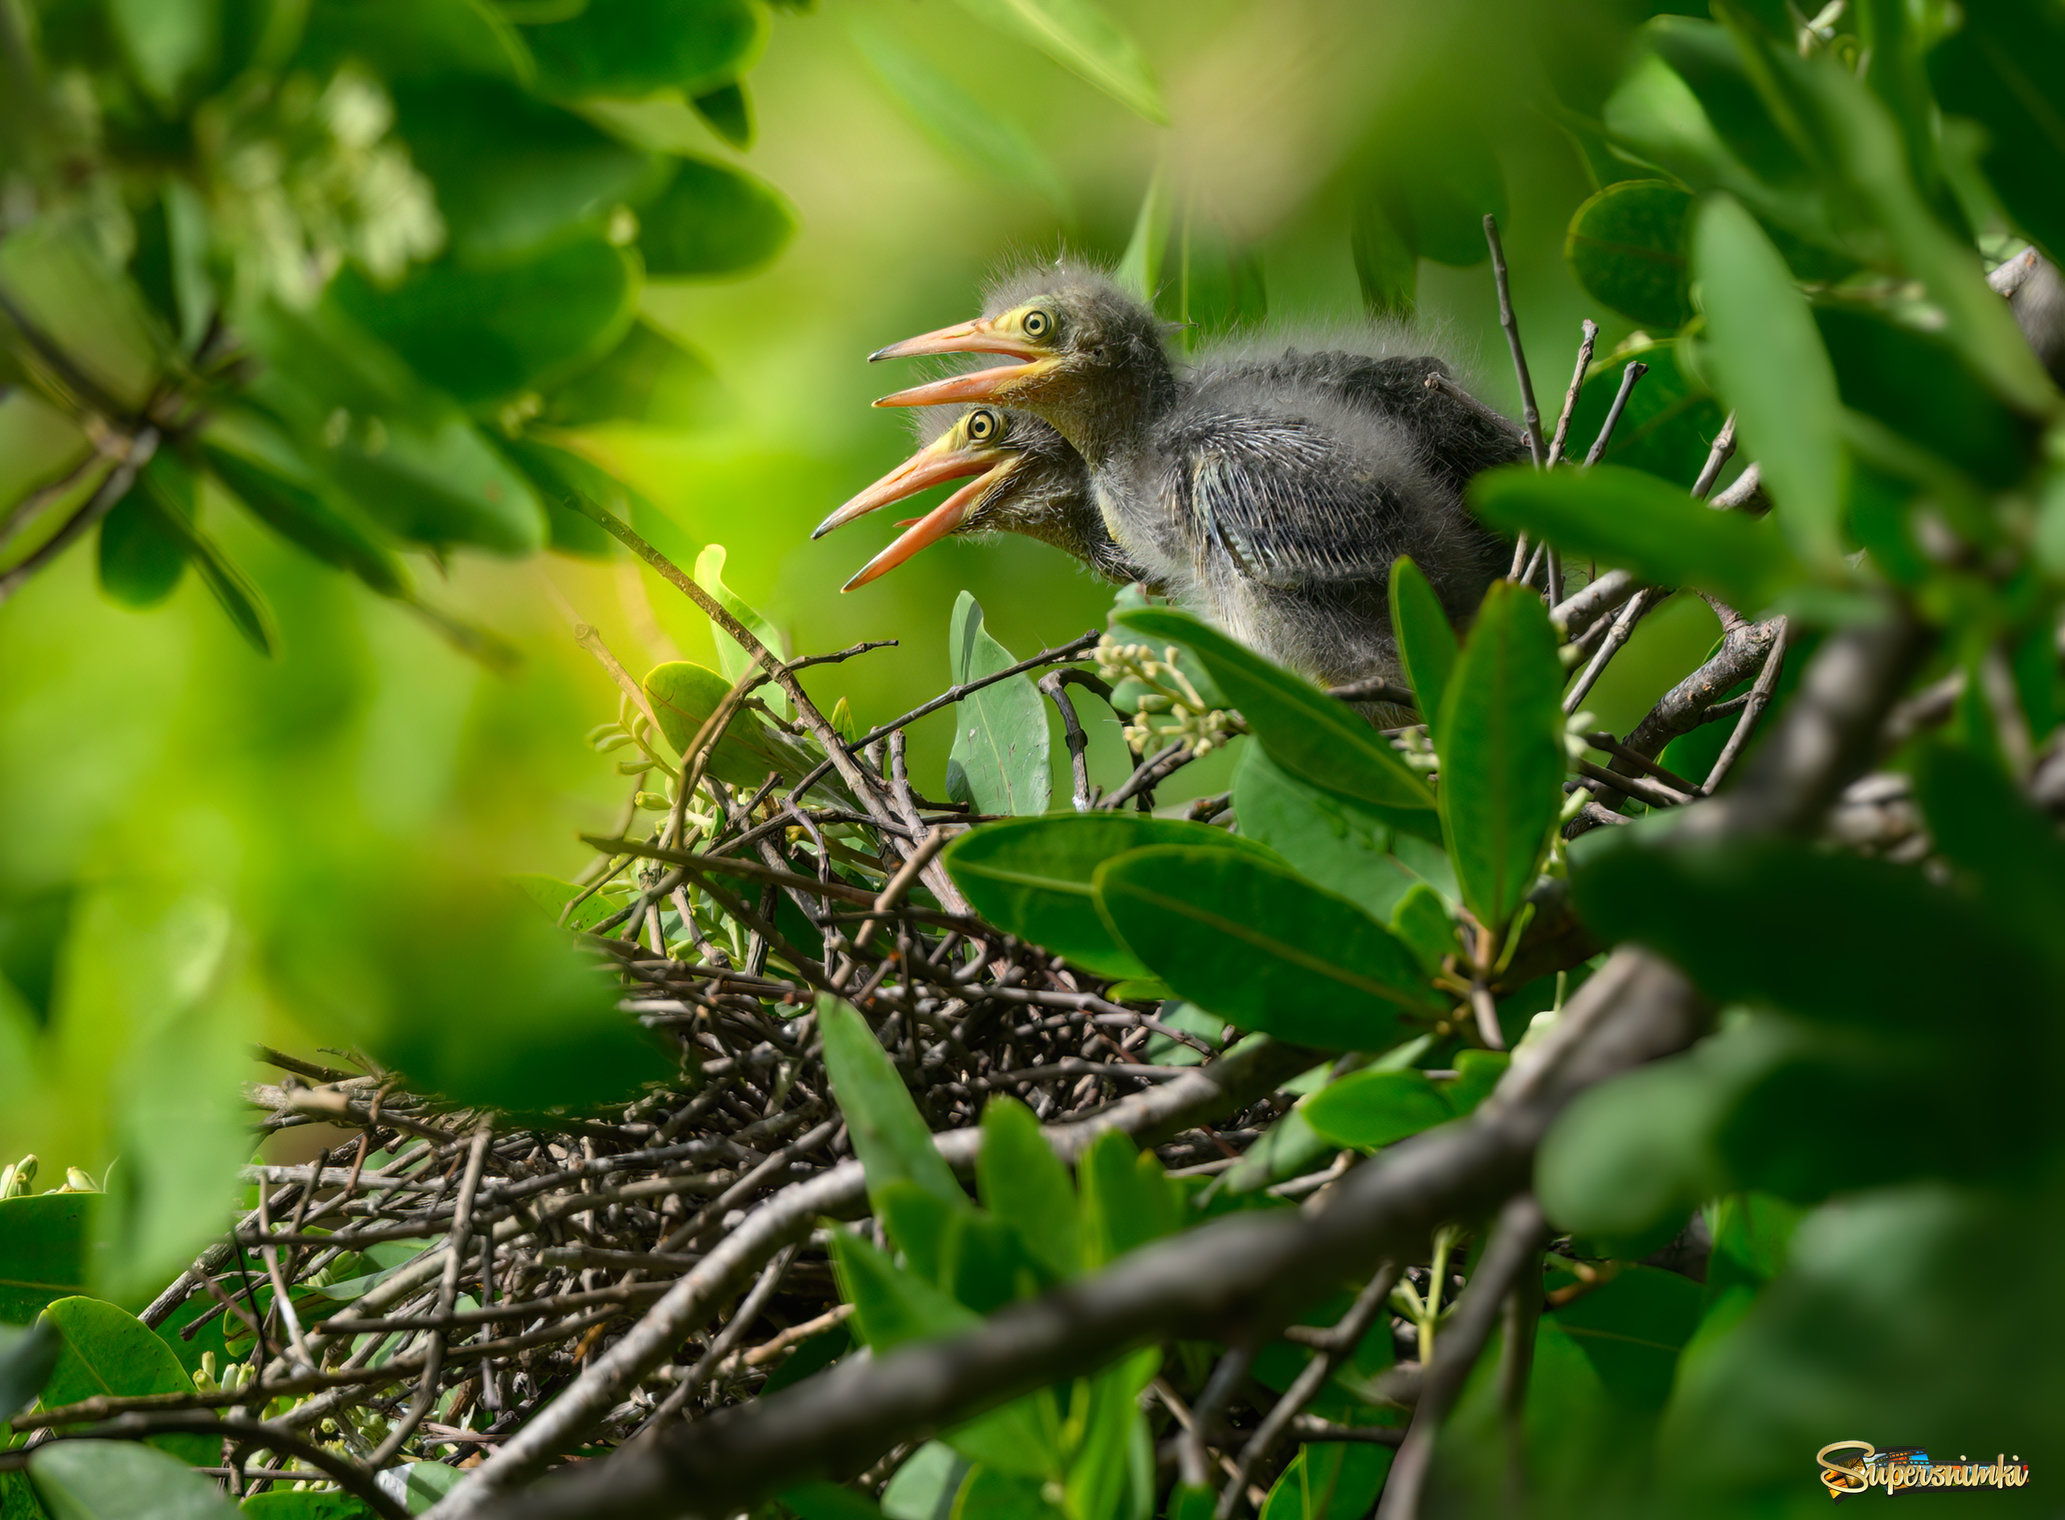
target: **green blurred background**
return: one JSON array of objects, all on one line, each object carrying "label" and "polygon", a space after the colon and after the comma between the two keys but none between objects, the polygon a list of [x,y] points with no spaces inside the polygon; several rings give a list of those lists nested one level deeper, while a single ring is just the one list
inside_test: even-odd
[{"label": "green blurred background", "polygon": [[[596,108],[658,143],[749,166],[793,201],[799,231],[770,267],[738,281],[647,283],[640,310],[707,360],[709,376],[676,422],[591,430],[580,445],[651,499],[638,525],[686,567],[708,543],[728,546],[727,581],[808,653],[889,637],[900,644],[807,678],[827,709],[843,694],[865,728],[947,685],[946,625],[958,590],[974,592],[996,637],[1021,657],[1101,624],[1113,592],[1052,550],[1021,540],[949,541],[852,596],[837,588],[891,533],[886,514],[812,545],[809,528],[909,450],[905,419],[867,403],[906,378],[863,361],[881,343],[973,313],[984,275],[1010,260],[1071,251],[1116,261],[1159,174],[1170,215],[1160,294],[1167,314],[1300,332],[1364,319],[1351,231],[1373,175],[1441,180],[1430,136],[1465,128],[1494,144],[1514,294],[1546,410],[1561,399],[1582,316],[1604,323],[1603,354],[1629,327],[1582,296],[1562,257],[1565,226],[1596,181],[1575,122],[1618,68],[1628,20],[1609,7],[1485,0],[1440,7],[1347,0],[1114,0],[1168,105],[1162,126],[946,0],[827,0],[812,10],[769,9],[764,53],[748,76],[758,138],[740,154],[676,98]],[[145,1173],[170,1120],[190,1154],[164,1160],[168,1178],[217,1178],[249,1149],[230,1097],[245,1039],[306,1049],[450,1023],[474,1041],[503,1032],[458,1015],[465,988],[416,984],[402,942],[461,942],[451,880],[520,871],[572,876],[587,858],[574,834],[615,828],[630,785],[582,736],[617,713],[617,688],[572,633],[590,623],[634,675],[665,658],[713,659],[708,625],[679,596],[627,560],[418,558],[432,598],[513,643],[521,663],[498,672],[461,653],[418,618],[204,498],[201,520],[267,595],[280,620],[280,652],[268,661],[242,642],[192,575],[165,607],[127,612],[98,593],[92,553],[70,552],[0,609],[0,1153]],[[1452,265],[1418,261],[1418,317],[1498,406],[1518,413],[1487,263],[1451,242]],[[1590,704],[1623,730],[1713,639],[1713,617],[1694,600],[1652,619]],[[214,1229],[172,1180],[132,1192],[129,1215],[103,1233],[143,1283]],[[912,773],[921,792],[939,795],[951,718],[940,713],[912,730]],[[1231,766],[1223,752],[1189,769],[1164,802],[1223,789]],[[412,1076],[463,1090],[469,1057],[455,1045]],[[1115,719],[1092,725],[1098,778],[1123,774]],[[167,1097],[167,1061],[194,1070]],[[514,986],[522,956],[493,968]]]}]

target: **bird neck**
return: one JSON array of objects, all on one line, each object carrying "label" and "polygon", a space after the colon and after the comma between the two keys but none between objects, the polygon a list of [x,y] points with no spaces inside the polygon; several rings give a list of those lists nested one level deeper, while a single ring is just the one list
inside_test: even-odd
[{"label": "bird neck", "polygon": [[1069,417],[1056,419],[1062,433],[1094,471],[1109,469],[1146,446],[1150,430],[1177,403],[1178,385],[1165,356],[1158,352],[1139,358],[1124,382],[1098,388],[1093,404],[1072,408]]}]

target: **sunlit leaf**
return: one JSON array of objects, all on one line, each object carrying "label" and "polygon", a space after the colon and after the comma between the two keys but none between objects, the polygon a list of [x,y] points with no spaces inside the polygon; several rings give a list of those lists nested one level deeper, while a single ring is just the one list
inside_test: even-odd
[{"label": "sunlit leaf", "polygon": [[1455,1118],[1455,1111],[1439,1088],[1419,1070],[1363,1070],[1337,1080],[1300,1105],[1312,1128],[1336,1144],[1374,1150]]},{"label": "sunlit leaf", "polygon": [[1571,219],[1564,255],[1577,279],[1591,295],[1639,323],[1671,332],[1692,314],[1686,290],[1685,230],[1692,199],[1683,189],[1662,181],[1634,180],[1610,185],[1585,202]]},{"label": "sunlit leaf", "polygon": [[960,0],[965,8],[991,25],[1029,41],[1066,68],[1150,121],[1164,125],[1170,120],[1156,80],[1135,40],[1093,0]]},{"label": "sunlit leaf", "polygon": [[1429,723],[1440,711],[1461,648],[1437,594],[1412,559],[1401,557],[1392,567],[1389,603],[1393,630],[1405,676],[1418,701],[1422,715]]},{"label": "sunlit leaf", "polygon": [[989,1099],[982,1116],[983,1145],[977,1163],[978,1188],[984,1205],[1018,1231],[1027,1249],[1058,1277],[1072,1277],[1083,1269],[1083,1243],[1075,1190],[1065,1166],[1053,1152],[1031,1110],[1014,1098],[1000,1095]]},{"label": "sunlit leaf", "polygon": [[[89,1297],[70,1297],[50,1303],[38,1323],[50,1325],[63,1339],[64,1345],[42,1391],[43,1406],[54,1408],[95,1397],[193,1393],[193,1383],[168,1347],[132,1315],[114,1305]],[[164,1435],[151,1438],[151,1445],[190,1465],[208,1464],[217,1459],[221,1443],[200,1435]]]},{"label": "sunlit leaf", "polygon": [[1564,761],[1560,697],[1563,675],[1546,609],[1530,588],[1504,581],[1494,584],[1478,612],[1433,728],[1441,763],[1440,814],[1461,893],[1482,924],[1495,930],[1504,926],[1527,896],[1562,804]]},{"label": "sunlit leaf", "polygon": [[[771,622],[729,588],[722,580],[727,551],[722,544],[706,544],[693,566],[693,578],[770,651],[780,658],[788,653],[787,642]],[[712,632],[721,673],[734,683],[749,670],[758,668],[754,657],[721,628],[713,626]],[[776,715],[786,718],[790,708],[786,694],[770,683],[761,698]]]},{"label": "sunlit leaf", "polygon": [[0,1201],[0,1324],[29,1325],[49,1303],[85,1293],[88,1214],[99,1195],[48,1192]]},{"label": "sunlit leaf", "polygon": [[30,1459],[29,1473],[37,1494],[55,1520],[235,1520],[238,1512],[213,1481],[196,1474],[164,1452],[131,1441],[58,1441],[39,1448]]},{"label": "sunlit leaf", "polygon": [[[1045,811],[1051,795],[1046,715],[1041,698],[1029,674],[995,682],[965,697],[955,707],[956,730],[946,776],[947,795],[987,814],[1037,814]],[[949,648],[953,679],[957,686],[1006,669],[1018,662],[984,629],[982,610],[968,591],[961,592],[953,608]]]},{"label": "sunlit leaf", "polygon": [[1316,788],[1281,769],[1260,746],[1249,746],[1234,774],[1233,794],[1240,836],[1267,847],[1310,881],[1321,883],[1375,915],[1388,915],[1402,895],[1424,881],[1419,872],[1429,854],[1439,855],[1438,845],[1424,845],[1411,864],[1397,852],[1420,843],[1418,836],[1401,836],[1393,831],[1408,826],[1438,835],[1438,821],[1426,813],[1376,809]]},{"label": "sunlit leaf", "polygon": [[1384,927],[1354,905],[1276,866],[1236,852],[1161,846],[1134,851],[1102,866],[1095,879],[1098,902],[1117,935],[1177,992],[1241,1027],[1270,1033],[1292,1043],[1335,1049],[1383,1049],[1398,1042],[1401,1013],[1434,1013],[1441,1005],[1424,983],[1411,953]]},{"label": "sunlit leaf", "polygon": [[999,821],[961,834],[945,850],[941,859],[976,911],[987,921],[1103,976],[1142,977],[1148,970],[1113,937],[1096,908],[1091,884],[1097,868],[1111,858],[1146,845],[1178,845],[1269,853],[1257,845],[1210,825],[1131,812],[1099,812]]},{"label": "sunlit leaf", "polygon": [[930,1130],[895,1068],[860,1015],[849,1004],[825,997],[818,1004],[819,1022],[835,1096],[849,1128],[854,1150],[866,1169],[871,1190],[895,1181],[911,1182],[950,1206],[967,1207],[967,1197],[932,1142]]}]

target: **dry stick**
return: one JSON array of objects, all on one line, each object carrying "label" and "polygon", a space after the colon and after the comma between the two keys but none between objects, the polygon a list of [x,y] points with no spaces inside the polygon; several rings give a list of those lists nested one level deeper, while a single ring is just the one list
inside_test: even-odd
[{"label": "dry stick", "polygon": [[[468,1513],[507,1487],[533,1477],[560,1451],[573,1444],[638,1382],[709,1318],[752,1272],[782,1247],[807,1235],[821,1216],[845,1217],[867,1208],[866,1179],[859,1162],[848,1161],[779,1191],[755,1207],[620,1340],[589,1359],[578,1378],[477,1468],[472,1480],[436,1507],[441,1520]],[[1310,1053],[1264,1041],[1169,1082],[1117,1101],[1092,1119],[1047,1128],[1047,1139],[1063,1160],[1072,1160],[1098,1135],[1112,1129],[1146,1139],[1236,1112],[1310,1064]],[[935,1146],[957,1169],[971,1169],[982,1138],[977,1128],[935,1135]]]},{"label": "dry stick", "polygon": [[[131,1413],[83,1429],[59,1433],[52,1440],[140,1440],[167,1434],[218,1436],[240,1447],[259,1447],[298,1458],[358,1499],[383,1520],[409,1520],[409,1512],[387,1495],[367,1473],[329,1448],[280,1430],[276,1425],[236,1416],[220,1417],[201,1411],[169,1411],[160,1413]],[[49,1442],[36,1448],[0,1452],[0,1471],[18,1470]]]},{"label": "dry stick", "polygon": [[1568,432],[1593,355],[1599,331],[1598,325],[1590,319],[1584,319],[1581,325],[1582,336],[1576,364],[1547,454],[1547,463],[1551,468],[1562,459]]},{"label": "dry stick", "polygon": [[1773,695],[1789,641],[1789,622],[1782,616],[1772,620],[1777,625],[1762,667],[1733,730],[1700,790],[1703,795],[1711,796],[1729,773]]},{"label": "dry stick", "polygon": [[1523,1272],[1505,1301],[1498,1384],[1502,1432],[1506,1445],[1506,1520],[1522,1520],[1526,1510],[1525,1415],[1540,1315],[1544,1298],[1539,1271],[1532,1273]]},{"label": "dry stick", "polygon": [[[1517,378],[1523,408],[1524,430],[1532,461],[1537,469],[1544,468],[1546,457],[1541,432],[1540,417],[1512,303],[1508,272],[1495,216],[1487,214],[1482,221],[1491,259],[1501,324],[1506,335]],[[1516,543],[1511,579],[1518,579],[1526,562],[1527,544],[1524,532]]]},{"label": "dry stick", "polygon": [[1222,1491],[1215,1510],[1215,1520],[1231,1520],[1252,1476],[1341,1363],[1352,1354],[1384,1309],[1403,1271],[1399,1263],[1387,1262],[1378,1270],[1352,1305],[1316,1348],[1313,1355],[1242,1448],[1232,1478]]},{"label": "dry stick", "polygon": [[[1600,461],[1616,431],[1634,386],[1648,371],[1649,366],[1639,361],[1631,361],[1624,369],[1620,384],[1609,410],[1584,460],[1585,467],[1590,468]],[[1560,571],[1554,550],[1544,544],[1527,566],[1522,581],[1532,581],[1537,562],[1546,556],[1553,572],[1549,598],[1552,606],[1560,602]]]},{"label": "dry stick", "polygon": [[[1217,1336],[1285,1316],[1373,1257],[1411,1251],[1440,1223],[1471,1216],[1528,1184],[1535,1144],[1573,1096],[1612,1075],[1685,1046],[1704,1029],[1710,1009],[1678,971],[1640,949],[1622,948],[1578,991],[1548,1035],[1518,1056],[1494,1093],[1469,1119],[1404,1141],[1343,1177],[1321,1209],[1233,1216],[1132,1253],[1098,1275],[998,1313],[969,1334],[851,1363],[739,1409],[726,1410],[494,1505],[495,1520],[603,1520],[678,1511],[724,1515],[807,1478],[862,1472],[892,1446],[1106,1362],[1123,1348],[1177,1336]],[[1816,827],[1842,789],[1874,756],[1880,723],[1930,646],[1927,631],[1902,607],[1879,624],[1842,629],[1821,646],[1783,717],[1735,790],[1685,811],[1685,834],[1802,832]],[[432,1513],[444,1520],[475,1508],[491,1484],[532,1472],[545,1453],[613,1401],[612,1382],[586,1389],[583,1410],[570,1419],[552,1405]],[[782,1221],[766,1206],[706,1258],[733,1248],[721,1282],[735,1284],[754,1243],[786,1244],[821,1202],[851,1189],[856,1208],[865,1189],[856,1165],[841,1189],[825,1177],[787,1191]],[[651,1316],[630,1334],[658,1357],[692,1327],[695,1315]],[[645,1370],[622,1341],[610,1352],[620,1375]],[[946,1135],[939,1145],[953,1160],[975,1146]],[[1143,1096],[1167,1101],[1178,1083]]]},{"label": "dry stick", "polygon": [[1251,1340],[1235,1343],[1220,1357],[1191,1408],[1191,1420],[1183,1430],[1177,1453],[1183,1482],[1189,1487],[1203,1489],[1209,1482],[1208,1452],[1222,1417],[1235,1392],[1253,1364],[1255,1347]]},{"label": "dry stick", "polygon": [[653,1426],[678,1413],[712,1370],[736,1345],[746,1330],[757,1320],[801,1248],[798,1242],[777,1253],[725,1327],[712,1341],[688,1373],[657,1407],[642,1428]]},{"label": "dry stick", "polygon": [[84,504],[42,544],[15,565],[0,573],[0,603],[4,603],[32,576],[71,545],[127,495],[138,473],[156,452],[160,433],[148,424],[137,431],[122,459],[105,475]]},{"label": "dry stick", "polygon": [[1501,1305],[1522,1275],[1535,1264],[1548,1235],[1542,1212],[1531,1194],[1520,1194],[1506,1203],[1441,1340],[1442,1351],[1425,1370],[1413,1420],[1386,1479],[1374,1520],[1415,1520],[1436,1436],[1499,1317]]},{"label": "dry stick", "polygon": [[[470,1144],[450,1232],[435,1313],[441,1318],[450,1316],[454,1308],[472,1226],[473,1209],[492,1132],[484,1123],[476,1132]],[[445,1348],[445,1330],[430,1331],[422,1373],[415,1397],[367,1462],[376,1472],[392,1462],[436,1401]]]},{"label": "dry stick", "polygon": [[[587,498],[576,495],[571,504],[617,539],[697,605],[714,624],[735,640],[786,694],[864,810],[872,817],[894,823],[880,795],[880,778],[870,776],[854,759],[838,732],[808,696],[789,667],[709,593],[621,519]],[[924,878],[938,900],[951,911],[966,911],[967,903],[945,872],[935,864]]]},{"label": "dry stick", "polygon": [[1044,676],[1035,684],[1052,701],[1063,723],[1065,744],[1070,760],[1073,785],[1072,802],[1077,813],[1090,812],[1095,802],[1088,769],[1087,737],[1074,707],[1063,689],[1069,674],[1078,672],[1056,671]]}]

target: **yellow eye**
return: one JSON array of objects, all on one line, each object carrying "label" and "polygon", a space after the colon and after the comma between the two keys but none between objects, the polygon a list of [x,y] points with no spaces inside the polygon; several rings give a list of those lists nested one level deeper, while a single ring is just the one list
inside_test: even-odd
[{"label": "yellow eye", "polygon": [[1049,314],[1042,310],[1036,309],[1027,313],[1021,321],[1021,329],[1028,338],[1037,340],[1046,338],[1052,330],[1053,320]]},{"label": "yellow eye", "polygon": [[980,443],[989,441],[1001,432],[1001,422],[995,413],[987,409],[977,409],[969,414],[966,423],[966,435],[971,441]]}]

